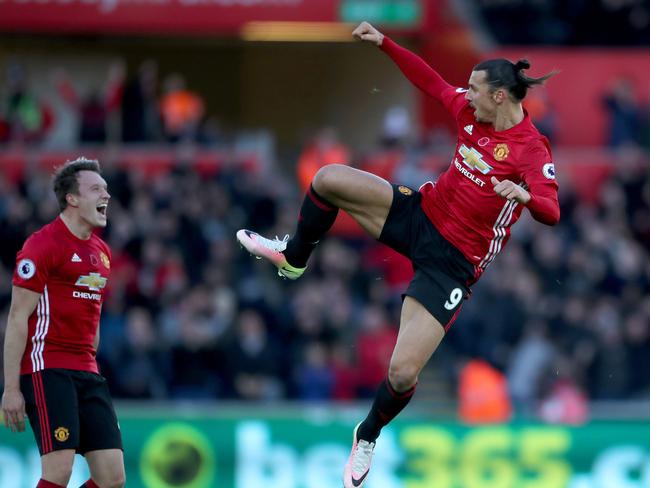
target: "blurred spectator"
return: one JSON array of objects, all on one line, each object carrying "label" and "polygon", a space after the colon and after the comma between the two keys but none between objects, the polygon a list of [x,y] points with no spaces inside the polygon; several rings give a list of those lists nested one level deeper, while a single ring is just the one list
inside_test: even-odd
[{"label": "blurred spectator", "polygon": [[323,284],[317,280],[313,279],[304,281],[291,298],[291,308],[293,323],[288,332],[288,338],[287,351],[290,351],[290,359],[293,364],[301,361],[303,352],[311,343],[318,342],[331,343],[333,339],[331,331],[326,325],[325,312],[327,305]]},{"label": "blurred spectator", "polygon": [[303,192],[307,190],[313,178],[320,168],[329,164],[342,164],[349,165],[351,161],[349,149],[340,141],[337,132],[334,128],[328,127],[320,130],[316,135],[313,140],[306,145],[299,157],[296,168],[296,176],[300,187]]},{"label": "blurred spectator", "polygon": [[396,105],[389,108],[384,116],[382,131],[382,144],[386,147],[392,147],[404,144],[411,133],[411,123],[408,111],[405,106]]},{"label": "blurred spectator", "polygon": [[175,324],[177,334],[173,341],[174,345],[171,350],[171,358],[172,372],[170,385],[172,398],[207,399],[213,399],[224,395],[222,380],[224,375],[221,352],[218,343],[219,338],[225,331],[225,327],[215,320],[213,305],[209,301],[207,290],[196,290],[183,303]]},{"label": "blurred spectator", "polygon": [[545,88],[541,87],[534,90],[530,90],[527,95],[524,102],[524,106],[528,112],[533,122],[540,132],[545,136],[553,143],[555,139],[557,128],[557,115],[548,98],[548,93]]},{"label": "blurred spectator", "polygon": [[78,141],[82,143],[101,143],[119,140],[119,109],[122,99],[124,85],[125,67],[123,61],[115,61],[109,67],[105,84],[101,87],[92,88],[86,96],[81,95],[70,76],[62,68],[55,73],[55,84],[60,96],[77,115],[79,122],[79,130]]},{"label": "blurred spectator", "polygon": [[395,144],[390,146],[383,147],[377,151],[370,153],[363,160],[360,165],[360,169],[370,172],[384,179],[391,179],[401,165],[405,157],[406,152],[403,146]]},{"label": "blurred spectator", "polygon": [[554,423],[576,425],[584,424],[588,419],[588,406],[587,399],[584,393],[572,379],[571,375],[561,375],[553,384],[549,393],[543,399],[539,408],[539,415],[541,419],[549,423]]},{"label": "blurred spectator", "polygon": [[332,354],[332,370],[334,383],[332,394],[332,399],[336,400],[349,401],[357,398],[358,386],[358,372],[353,361],[353,353],[351,345],[339,342],[333,345]]},{"label": "blurred spectator", "polygon": [[179,74],[172,74],[167,77],[163,84],[163,88],[164,92],[160,102],[160,107],[163,123],[165,137],[169,142],[190,141],[195,141],[197,137],[198,131],[204,112],[204,103],[200,96],[186,88],[186,84],[184,78]]},{"label": "blurred spectator", "polygon": [[144,399],[163,398],[167,396],[166,387],[166,376],[168,372],[167,356],[161,347],[161,343],[154,327],[150,313],[146,309],[138,308],[133,308],[127,313],[124,338],[110,362],[111,373],[107,375],[115,386],[117,396],[134,399]]},{"label": "blurred spectator", "polygon": [[607,143],[610,147],[615,148],[630,144],[634,145],[638,143],[639,139],[640,125],[640,112],[633,82],[625,77],[616,79],[610,92],[605,95],[603,99],[604,106],[608,114],[609,122],[609,130],[607,138]]},{"label": "blurred spectator", "polygon": [[282,383],[278,376],[280,372],[280,352],[276,344],[272,343],[268,334],[267,325],[261,315],[253,310],[243,310],[237,319],[236,330],[232,342],[226,346],[225,357],[227,365],[227,378],[231,385],[231,391],[234,398],[249,400],[272,400],[281,398],[284,394]]},{"label": "blurred spectator", "polygon": [[554,348],[547,336],[547,325],[542,322],[531,322],[525,325],[524,336],[519,342],[510,360],[507,376],[510,394],[515,407],[520,406],[525,407],[532,404],[540,395],[542,384],[542,379],[547,372],[554,355]]},{"label": "blurred spectator", "polygon": [[630,315],[626,320],[624,326],[624,339],[626,344],[628,363],[628,368],[630,372],[630,390],[637,396],[646,396],[650,395],[650,383],[647,378],[647,372],[650,371],[650,356],[647,351],[650,351],[650,317],[640,311]]},{"label": "blurred spectator", "polygon": [[15,254],[22,246],[25,239],[29,234],[27,231],[28,224],[33,217],[34,209],[32,203],[21,195],[19,193],[16,188],[9,184],[4,178],[0,177],[2,196],[0,227],[2,238],[2,246],[0,246],[0,258],[6,269],[13,270],[15,265]]},{"label": "blurred spectator", "polygon": [[38,99],[36,95],[30,91],[29,82],[24,67],[16,62],[11,62],[7,64],[6,79],[7,98],[6,103],[6,112],[4,116],[3,130],[7,139],[13,142],[24,143],[40,142],[53,124],[53,114],[50,107]]},{"label": "blurred spectator", "polygon": [[139,66],[137,75],[126,84],[121,108],[122,120],[122,140],[127,143],[136,142],[158,142],[162,140],[162,133],[160,109],[158,102],[158,67],[154,60],[146,60]]},{"label": "blurred spectator", "polygon": [[106,138],[107,142],[116,142],[121,140],[121,108],[126,76],[126,66],[123,60],[116,60],[109,65],[107,77],[103,90],[103,96],[106,115]]},{"label": "blurred spectator", "polygon": [[326,345],[320,342],[312,342],[305,347],[303,361],[297,365],[295,373],[295,380],[297,388],[297,399],[311,401],[326,401],[332,398],[335,378],[333,370],[329,364]]},{"label": "blurred spectator", "polygon": [[81,116],[81,127],[79,141],[83,143],[101,143],[106,142],[106,123],[107,115],[106,108],[99,93],[93,92],[83,101],[80,108]]},{"label": "blurred spectator", "polygon": [[631,384],[631,372],[627,366],[627,353],[623,339],[620,312],[611,301],[603,301],[596,306],[592,312],[591,320],[598,335],[598,344],[588,371],[591,391],[596,399],[609,400],[623,399],[630,390]]},{"label": "blurred spectator", "polygon": [[226,135],[219,119],[213,115],[205,119],[201,125],[198,136],[198,142],[207,146],[223,146],[226,142]]},{"label": "blurred spectator", "polygon": [[[639,137],[639,141],[646,154],[650,154],[650,94],[646,99],[641,111],[640,124]],[[1,135],[0,138],[1,141]]]},{"label": "blurred spectator", "polygon": [[361,329],[357,340],[358,358],[358,372],[359,394],[363,397],[373,397],[377,387],[386,376],[391,355],[397,339],[397,332],[394,327],[390,325],[387,315],[380,305],[370,304],[363,309],[361,320]]},{"label": "blurred spectator", "polygon": [[510,421],[512,410],[508,393],[506,380],[502,373],[485,361],[474,359],[467,362],[461,370],[458,389],[459,417],[462,422],[470,424],[499,423]]}]

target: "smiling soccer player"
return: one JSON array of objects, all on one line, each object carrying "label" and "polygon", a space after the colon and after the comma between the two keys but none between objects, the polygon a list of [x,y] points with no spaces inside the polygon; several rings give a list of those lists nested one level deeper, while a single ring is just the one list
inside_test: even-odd
[{"label": "smiling soccer player", "polygon": [[80,158],[62,165],[55,173],[53,186],[61,212],[55,220],[31,235],[25,242],[17,257],[13,281],[12,297],[4,345],[4,373],[5,379],[2,407],[6,425],[13,431],[25,430],[25,413],[29,418],[41,456],[42,476],[36,488],[54,488],[67,486],[71,473],[75,452],[85,455],[92,476],[82,487],[121,488],[125,482],[121,434],[106,382],[99,373],[96,360],[99,337],[100,313],[110,269],[111,253],[107,244],[93,231],[106,226],[109,195],[97,161]]}]

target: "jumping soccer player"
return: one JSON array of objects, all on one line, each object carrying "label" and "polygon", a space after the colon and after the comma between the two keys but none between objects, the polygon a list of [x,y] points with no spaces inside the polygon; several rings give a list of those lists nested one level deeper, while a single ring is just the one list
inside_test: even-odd
[{"label": "jumping soccer player", "polygon": [[420,373],[455,319],[470,288],[509,240],[511,226],[518,220],[525,206],[537,221],[553,226],[559,219],[558,189],[548,141],[536,129],[521,104],[529,87],[541,83],[554,74],[532,79],[522,72],[531,66],[524,59],[514,63],[504,59],[489,60],[474,66],[467,89],[453,87],[417,55],[399,46],[368,23],[363,21],[353,32],[354,38],[375,44],[388,54],[414,85],[440,102],[457,121],[458,141],[450,167],[435,182],[426,182],[418,190],[391,184],[375,175],[342,165],[324,166],[315,176],[303,202],[295,234],[290,240],[269,239],[249,230],[237,231],[237,240],[253,255],[267,259],[277,267],[279,275],[295,280],[304,273],[309,255],[334,222],[339,209],[346,211],[373,237],[411,259],[415,276],[406,290],[401,313],[399,334],[390,362],[387,378],[379,387],[368,415],[354,430],[351,454],[344,471],[344,488],[360,488],[367,478],[376,441],[381,431],[411,400]]}]

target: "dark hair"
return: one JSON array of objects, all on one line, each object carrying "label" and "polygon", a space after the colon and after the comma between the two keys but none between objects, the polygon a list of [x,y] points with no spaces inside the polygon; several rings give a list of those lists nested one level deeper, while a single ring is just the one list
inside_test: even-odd
[{"label": "dark hair", "polygon": [[75,160],[67,162],[55,169],[53,180],[53,189],[55,193],[61,212],[67,207],[66,194],[71,193],[78,194],[79,186],[77,174],[81,171],[92,171],[101,174],[100,166],[98,160],[89,160],[84,157],[80,157]]},{"label": "dark hair", "polygon": [[483,61],[474,67],[474,71],[486,71],[486,75],[487,81],[492,90],[503,88],[507,89],[510,94],[517,102],[521,102],[525,98],[528,89],[532,86],[542,84],[549,78],[558,73],[558,71],[553,71],[539,78],[533,78],[525,75],[521,70],[530,69],[530,63],[525,59],[520,59],[517,63],[513,63],[506,59],[501,58]]}]

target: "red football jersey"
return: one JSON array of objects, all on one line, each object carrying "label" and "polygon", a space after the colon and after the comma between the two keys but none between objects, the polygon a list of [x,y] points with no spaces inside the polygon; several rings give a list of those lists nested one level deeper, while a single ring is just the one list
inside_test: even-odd
[{"label": "red football jersey", "polygon": [[465,99],[465,89],[452,87],[419,57],[385,37],[382,49],[388,53],[412,82],[426,93],[439,100],[456,121],[458,140],[450,167],[434,182],[426,182],[421,188],[423,210],[442,235],[462,253],[475,267],[476,280],[509,240],[511,227],[521,215],[524,207],[517,202],[508,200],[496,194],[491,179],[494,175],[499,181],[508,179],[524,187],[531,194],[531,200],[526,206],[536,220],[553,225],[559,218],[558,188],[548,140],[537,131],[526,112],[523,121],[508,130],[496,131],[492,124],[478,122],[474,115],[474,110]]},{"label": "red football jersey", "polygon": [[12,284],[41,294],[37,307],[28,320],[28,339],[21,365],[21,374],[26,374],[49,368],[60,368],[98,372],[94,342],[99,324],[101,306],[110,269],[111,254],[108,246],[103,240],[93,233],[88,240],[78,239],[69,229],[59,217],[33,234],[25,241],[22,249],[17,255],[17,263]]}]

